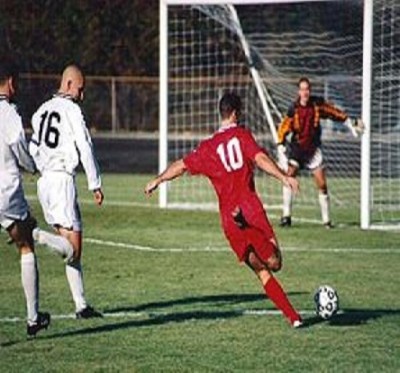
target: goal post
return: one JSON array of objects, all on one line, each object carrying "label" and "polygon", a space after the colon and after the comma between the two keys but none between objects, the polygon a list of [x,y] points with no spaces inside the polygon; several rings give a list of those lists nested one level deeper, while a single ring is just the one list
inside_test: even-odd
[{"label": "goal post", "polygon": [[[361,139],[354,139],[343,125],[329,121],[322,122],[322,142],[328,177],[334,221],[354,224],[356,220],[364,230],[379,222],[386,223],[400,219],[400,153],[395,146],[400,145],[399,51],[397,47],[400,4],[393,0],[225,0],[160,0],[160,85],[159,172],[163,171],[169,163],[183,156],[216,130],[219,124],[218,101],[224,90],[235,90],[243,99],[244,123],[250,127],[257,140],[275,157],[278,124],[297,94],[298,77],[305,75],[312,80],[313,94],[323,97],[348,113],[352,117],[362,117],[365,123],[365,132]],[[159,202],[160,207],[199,208],[216,207],[216,199],[212,190],[203,179],[184,176],[175,182],[161,184]],[[294,200],[294,213],[295,219],[320,223],[317,193],[309,173],[301,172],[302,193]],[[281,185],[260,173],[256,173],[257,188],[269,210],[279,217],[282,203]]]},{"label": "goal post", "polygon": [[[167,1],[160,0],[160,18],[159,22],[160,36],[160,47],[159,70],[160,85],[159,92],[159,169],[159,173],[161,173],[167,168],[168,162],[168,5]],[[167,207],[167,183],[162,183],[159,188],[159,206],[163,208]]]},{"label": "goal post", "polygon": [[400,24],[400,2],[393,0],[364,0],[363,70],[363,117],[366,124],[366,131],[363,137],[361,179],[361,228],[384,229],[400,229],[400,50],[399,46]]},{"label": "goal post", "polygon": [[361,181],[360,206],[360,226],[362,229],[366,229],[370,228],[371,221],[370,216],[370,185],[371,179],[370,175],[371,143],[371,105],[372,59],[373,35],[373,0],[364,0],[363,37],[363,63],[362,108],[362,116],[364,124],[364,131],[362,139],[361,174],[360,183]]}]

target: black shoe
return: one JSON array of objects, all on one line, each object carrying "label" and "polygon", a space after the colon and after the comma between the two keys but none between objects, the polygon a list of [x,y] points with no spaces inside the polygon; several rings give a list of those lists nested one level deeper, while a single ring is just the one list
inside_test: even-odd
[{"label": "black shoe", "polygon": [[291,227],[292,223],[291,221],[291,217],[289,216],[285,217],[282,217],[280,222],[280,226],[283,227]]},{"label": "black shoe", "polygon": [[51,317],[49,313],[45,312],[41,313],[39,311],[38,315],[37,320],[34,325],[27,325],[27,334],[28,338],[34,338],[39,331],[43,329],[47,329],[49,326],[51,321]]},{"label": "black shoe", "polygon": [[76,318],[79,319],[102,318],[103,316],[100,312],[91,307],[92,306],[87,306],[87,307],[78,312],[76,312]]},{"label": "black shoe", "polygon": [[330,222],[324,223],[325,228],[327,229],[331,229],[335,228],[335,227],[332,222],[328,221]]}]

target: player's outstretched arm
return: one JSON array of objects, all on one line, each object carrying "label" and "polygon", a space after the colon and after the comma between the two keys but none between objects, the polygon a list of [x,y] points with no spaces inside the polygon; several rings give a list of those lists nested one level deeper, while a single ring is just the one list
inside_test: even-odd
[{"label": "player's outstretched arm", "polygon": [[299,191],[299,183],[297,179],[289,176],[278,167],[274,160],[267,155],[263,152],[256,153],[255,159],[256,165],[265,172],[270,175],[281,181],[285,185],[289,187],[296,193]]},{"label": "player's outstretched arm", "polygon": [[163,182],[175,179],[177,177],[181,176],[186,170],[186,166],[182,158],[170,164],[165,171],[147,184],[144,191],[146,195],[150,196],[154,190],[156,190],[159,185]]},{"label": "player's outstretched arm", "polygon": [[351,132],[354,137],[357,138],[363,133],[364,129],[364,124],[360,118],[352,118],[348,116],[345,112],[339,109],[335,106],[327,102],[323,101],[321,108],[321,118],[329,118],[336,121],[342,122]]}]

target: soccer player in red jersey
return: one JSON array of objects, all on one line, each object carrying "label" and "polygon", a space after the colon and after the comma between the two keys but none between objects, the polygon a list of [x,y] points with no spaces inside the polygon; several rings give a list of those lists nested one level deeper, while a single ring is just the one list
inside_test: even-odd
[{"label": "soccer player in red jersey", "polygon": [[[333,228],[330,217],[329,197],[324,164],[321,148],[321,134],[320,119],[330,119],[341,122],[350,129],[355,138],[363,131],[363,125],[361,119],[351,119],[348,115],[331,104],[326,102],[323,98],[311,96],[311,85],[308,78],[302,76],[298,83],[298,98],[289,108],[287,114],[283,119],[278,129],[278,148],[279,162],[282,168],[288,171],[288,175],[295,176],[300,168],[305,168],[311,171],[314,177],[319,193],[319,200],[323,224],[328,228]],[[280,226],[291,227],[292,199],[292,193],[291,189],[283,186],[283,211]]]},{"label": "soccer player in red jersey", "polygon": [[182,175],[187,171],[193,175],[200,174],[206,176],[212,183],[218,197],[221,222],[225,234],[240,262],[245,262],[255,273],[263,285],[266,294],[285,315],[293,327],[299,327],[302,323],[301,317],[293,307],[273,273],[280,270],[282,265],[282,256],[273,229],[266,215],[262,203],[255,190],[254,177],[254,170],[255,164],[267,173],[276,178],[296,193],[299,187],[298,180],[285,174],[259,145],[255,141],[250,131],[238,124],[241,111],[241,101],[239,96],[231,92],[226,92],[219,102],[219,108],[222,120],[220,128],[212,137],[201,142],[198,147],[183,158],[172,163],[164,172],[148,183],[144,190],[148,196],[157,188],[160,183],[170,180]]}]

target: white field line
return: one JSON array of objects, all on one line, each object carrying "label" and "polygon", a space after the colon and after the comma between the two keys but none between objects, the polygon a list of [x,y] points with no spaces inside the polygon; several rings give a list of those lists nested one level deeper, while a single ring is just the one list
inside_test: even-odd
[{"label": "white field line", "polygon": [[110,241],[101,240],[92,238],[85,238],[84,242],[96,244],[101,246],[118,247],[131,249],[139,251],[152,252],[167,252],[171,253],[192,252],[226,252],[229,250],[228,247],[203,247],[197,248],[193,247],[181,248],[165,248],[165,249],[146,246],[141,246],[141,245],[125,243]]},{"label": "white field line", "polygon": [[[104,206],[127,207],[134,207],[159,208],[159,204],[155,203],[141,202],[113,200],[108,200],[107,197],[104,201]],[[214,204],[169,204],[168,208],[172,210],[190,210],[197,211],[195,210],[206,211],[218,211],[218,207],[216,203]],[[309,223],[321,224],[321,220],[296,217],[296,221],[302,222]],[[273,211],[282,209],[282,205],[266,205],[264,206],[267,211]],[[79,203],[86,205],[94,205],[94,201],[91,199],[79,199]],[[25,195],[26,199],[31,202],[38,202],[37,196],[33,195]],[[280,215],[270,214],[267,215],[272,218],[280,218]]]},{"label": "white field line", "polygon": [[[129,312],[118,312],[114,313],[106,312],[103,313],[104,318],[152,318],[170,316],[179,316],[180,313],[185,314],[189,313],[194,315],[194,320],[197,310],[181,310],[183,311],[169,312],[161,312],[157,311],[143,312],[137,312],[133,311]],[[246,309],[244,310],[229,310],[215,311],[216,312],[227,313],[232,313],[241,316],[280,316],[283,314],[278,310],[272,310]],[[26,318],[16,317],[5,317],[0,319],[0,323],[9,323],[26,322]],[[51,315],[52,320],[76,319],[76,315],[72,313],[70,314],[61,314]],[[315,310],[303,310],[298,312],[302,315],[315,315]],[[205,311],[198,311],[201,312],[213,312],[213,310]]]},{"label": "white field line", "polygon": [[[115,200],[111,201],[106,199],[104,201],[104,205],[106,206],[127,207],[140,207],[159,208],[158,204],[153,203],[139,202],[135,202],[121,201]],[[88,199],[79,199],[79,203],[84,204],[94,205],[95,204],[94,200]],[[25,195],[26,199],[29,201],[33,201],[38,202],[38,200],[37,196],[33,195]]]},{"label": "white field line", "polygon": [[[158,203],[136,202],[132,201],[108,200],[107,197],[104,201],[104,206],[123,207],[143,207],[148,208],[159,209]],[[168,208],[172,210],[181,210],[204,211],[210,211],[217,212],[218,210],[217,204],[170,204]],[[276,219],[280,219],[281,215],[279,215],[269,212],[283,209],[282,208],[282,205],[264,205],[267,212],[269,218]],[[322,224],[321,220],[317,219],[304,218],[300,217],[296,217],[296,222],[313,224],[320,225]],[[79,202],[84,205],[94,205],[94,201],[90,199],[80,199]],[[31,202],[31,201],[38,202],[37,196],[33,195],[25,195],[26,199]],[[338,225],[339,228],[343,225]]]},{"label": "white field line", "polygon": [[[106,199],[104,202],[104,206],[121,207],[142,207],[146,208],[159,209],[159,205],[155,203],[137,202],[131,201],[133,202],[114,200],[111,201]],[[179,204],[173,205],[172,204],[168,207],[172,210],[181,210],[204,211],[217,211],[217,206],[215,205],[186,205]],[[268,217],[272,219],[280,219],[282,216],[270,212],[283,209],[281,205],[268,205],[270,206],[265,206]],[[381,227],[377,225],[370,226],[372,230],[393,231],[400,231],[400,224],[384,225]],[[296,216],[295,221],[301,223],[305,223],[318,225],[322,225],[322,221],[318,219],[304,218]],[[90,199],[80,199],[79,203],[86,205],[93,205],[94,201]],[[26,200],[31,201],[38,202],[36,195],[26,195]],[[349,226],[345,224],[339,224],[335,227],[341,228]]]},{"label": "white field line", "polygon": [[[211,246],[199,247],[173,248],[158,248],[147,246],[143,246],[135,244],[118,242],[91,238],[85,238],[83,242],[94,244],[101,246],[116,247],[131,249],[138,251],[148,252],[167,253],[203,252],[230,252],[230,250],[227,246],[221,247],[209,247]],[[380,253],[395,253],[400,254],[400,249],[394,248],[379,248],[375,249],[355,248],[320,248],[284,247],[281,251],[288,252],[305,252],[312,253],[310,252],[327,253],[360,253],[364,254],[373,253],[373,254]]]}]

